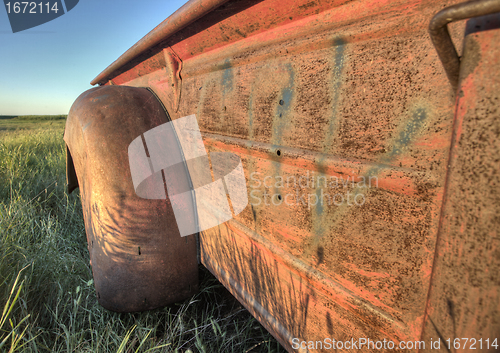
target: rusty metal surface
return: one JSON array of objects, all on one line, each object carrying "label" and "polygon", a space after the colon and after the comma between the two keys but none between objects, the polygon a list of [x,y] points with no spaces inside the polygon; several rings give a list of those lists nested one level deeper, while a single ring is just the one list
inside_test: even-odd
[{"label": "rusty metal surface", "polygon": [[450,23],[464,19],[492,14],[500,11],[500,0],[483,0],[481,1],[472,1],[455,5],[442,10],[434,16],[429,25],[429,32],[437,52],[444,67],[451,85],[455,91],[457,87],[460,69],[460,59],[450,36],[447,26]]},{"label": "rusty metal surface", "polygon": [[[428,307],[428,317],[425,324],[424,338],[437,337],[460,339],[460,349],[450,349],[454,352],[470,351],[472,341],[464,348],[464,338],[475,339],[474,351],[493,352],[499,350],[486,346],[486,340],[500,339],[500,238],[499,234],[500,194],[498,187],[500,183],[499,163],[500,149],[500,59],[497,48],[500,41],[500,14],[468,21],[461,71],[451,155],[442,220],[439,232],[439,239]],[[444,346],[441,352],[447,352]]]},{"label": "rusty metal surface", "polygon": [[151,128],[168,121],[162,106],[148,89],[116,86],[106,86],[92,89],[82,94],[73,105],[68,116],[65,133],[65,140],[71,154],[80,189],[89,251],[95,286],[99,303],[107,309],[120,312],[143,311],[167,305],[190,296],[198,289],[198,275],[196,241],[194,236],[180,237],[173,211],[168,200],[149,200],[139,198],[135,193],[129,165],[128,148],[133,139]]},{"label": "rusty metal surface", "polygon": [[[436,248],[453,130],[455,96],[427,32],[430,19],[440,10],[459,1],[293,0],[284,5],[278,0],[250,1],[232,0],[194,22],[124,66],[111,77],[115,84],[151,88],[163,103],[173,119],[195,114],[208,152],[230,151],[242,159],[251,204],[240,214],[224,224],[200,233],[202,261],[289,351],[305,351],[292,347],[293,338],[306,341],[320,341],[326,338],[341,340],[368,338],[374,341],[416,341],[421,339],[426,321],[427,298],[433,274]],[[307,199],[321,198],[325,194],[358,195],[363,204],[331,203],[309,205]],[[462,28],[453,27],[451,33],[458,45],[463,37]],[[338,181],[332,187],[317,182],[323,177]],[[299,185],[279,183],[279,178],[299,181]],[[487,282],[479,288],[490,288]],[[418,351],[414,349],[392,351]]]}]

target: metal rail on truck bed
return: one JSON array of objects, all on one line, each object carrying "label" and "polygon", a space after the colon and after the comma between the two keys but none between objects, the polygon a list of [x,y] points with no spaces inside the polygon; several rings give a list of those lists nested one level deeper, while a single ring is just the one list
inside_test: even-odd
[{"label": "metal rail on truck bed", "polygon": [[[471,348],[472,338],[486,352],[500,335],[499,168],[500,132],[500,15],[483,16],[449,28],[460,56],[445,71],[427,29],[434,15],[446,7],[459,4],[456,0],[288,0],[198,0],[188,2],[93,80],[91,84],[148,87],[162,103],[172,121],[195,114],[207,152],[232,152],[242,160],[249,205],[229,221],[199,233],[201,261],[289,351],[328,351],[334,341],[354,351],[376,351],[383,342],[395,342],[394,351],[461,351]],[[442,16],[431,28],[438,36],[452,19]],[[466,345],[456,349],[456,339],[468,338]],[[463,11],[457,20],[470,17]],[[500,1],[488,1],[494,9]]]}]

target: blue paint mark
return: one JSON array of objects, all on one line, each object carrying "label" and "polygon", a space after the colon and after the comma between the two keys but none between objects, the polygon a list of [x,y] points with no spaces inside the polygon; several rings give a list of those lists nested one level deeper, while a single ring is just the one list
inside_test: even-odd
[{"label": "blue paint mark", "polygon": [[[294,92],[295,78],[295,73],[291,63],[287,63],[283,69],[289,74],[288,83],[282,90],[278,97],[279,99],[275,110],[275,114],[273,118],[272,135],[273,150],[278,151],[282,143],[283,133],[287,126],[291,120],[289,115]],[[277,162],[273,162],[274,172],[275,170],[275,176],[281,176],[281,163]],[[279,188],[275,187],[274,192],[275,194],[279,194]]]},{"label": "blue paint mark", "polygon": [[290,62],[285,65],[285,71],[289,74],[289,78],[287,86],[283,88],[281,92],[273,121],[272,141],[274,145],[278,146],[282,144],[282,136],[287,124],[291,123],[289,118],[291,103],[293,98],[295,79],[295,73],[293,67]]},{"label": "blue paint mark", "polygon": [[[412,143],[423,127],[427,117],[427,111],[422,107],[416,109],[402,131],[392,145],[389,152],[384,155],[379,161],[384,164],[389,164],[397,157],[403,153],[406,147]],[[367,171],[365,178],[373,177],[378,175],[382,167],[380,166],[376,166]]]},{"label": "blue paint mark", "polygon": [[[332,80],[331,91],[333,93],[332,106],[332,110],[326,135],[323,140],[324,141],[323,150],[324,154],[318,159],[318,169],[319,175],[326,175],[326,171],[323,165],[334,139],[334,135],[337,124],[338,107],[340,99],[340,91],[342,82],[342,78],[345,62],[345,48],[347,43],[341,36],[333,40],[332,45],[335,49],[333,74],[331,80]],[[318,236],[314,239],[316,244],[325,234],[325,230],[322,224],[325,209],[319,201],[315,207],[316,218],[313,221],[314,233]],[[316,187],[315,194],[318,200],[321,200],[321,187],[317,185]]]},{"label": "blue paint mark", "polygon": [[421,129],[427,117],[427,111],[423,108],[419,108],[413,113],[412,117],[408,122],[404,129],[400,133],[397,139],[393,144],[391,152],[384,156],[383,160],[388,161],[399,155],[403,152],[404,148],[408,146],[414,139]]},{"label": "blue paint mark", "polygon": [[344,69],[345,61],[344,54],[345,56],[345,49],[347,42],[341,37],[333,39],[333,45],[335,49],[334,61],[335,65],[333,69],[332,86],[333,97],[332,102],[332,109],[331,116],[329,120],[329,124],[326,135],[324,139],[323,152],[327,153],[333,142],[335,130],[337,126],[338,112],[338,107],[340,99],[340,93],[342,81],[342,74]]},{"label": "blue paint mark", "polygon": [[[322,216],[323,212],[324,212],[323,201],[321,197],[322,195],[321,191],[322,191],[321,187],[317,185],[315,192],[315,194],[317,198],[316,200],[318,201],[315,207],[316,213],[318,216]],[[317,228],[322,231],[320,232],[323,232],[323,228],[320,226]],[[326,199],[326,202],[328,202],[328,198],[324,198]]]},{"label": "blue paint mark", "polygon": [[224,95],[229,92],[233,90],[234,83],[233,70],[232,66],[229,60],[227,58],[222,66],[222,69],[224,69],[222,79],[221,85],[222,85]]}]

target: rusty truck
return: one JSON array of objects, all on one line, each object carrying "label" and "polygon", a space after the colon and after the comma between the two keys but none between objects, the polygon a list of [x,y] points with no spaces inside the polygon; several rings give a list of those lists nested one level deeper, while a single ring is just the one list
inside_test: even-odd
[{"label": "rusty truck", "polygon": [[96,293],[102,307],[121,312],[149,310],[187,298],[198,290],[198,264],[204,265],[265,326],[288,351],[309,352],[330,350],[427,352],[496,351],[500,342],[500,1],[423,0],[191,0],[125,52],[90,83],[97,86],[82,94],[71,107],[65,130],[68,190],[79,187]]}]

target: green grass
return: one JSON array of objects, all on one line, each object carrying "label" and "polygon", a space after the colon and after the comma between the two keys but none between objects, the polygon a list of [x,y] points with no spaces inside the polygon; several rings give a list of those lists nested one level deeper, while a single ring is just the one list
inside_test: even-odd
[{"label": "green grass", "polygon": [[44,128],[55,128],[64,129],[66,115],[46,115],[36,116],[30,115],[28,116],[0,116],[0,138],[3,132],[9,132],[17,130],[34,130]]},{"label": "green grass", "polygon": [[0,119],[0,130],[7,125],[9,130],[0,132],[0,352],[236,352],[285,352],[274,339],[221,285],[207,270],[200,268],[201,292],[181,303],[149,312],[130,314],[120,314],[107,311],[97,303],[90,267],[80,200],[77,191],[70,195],[66,193],[63,132],[64,119],[24,118]]}]

